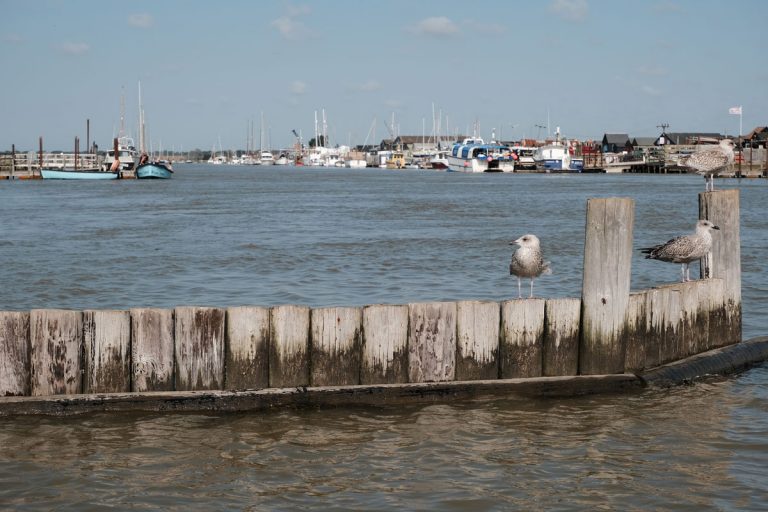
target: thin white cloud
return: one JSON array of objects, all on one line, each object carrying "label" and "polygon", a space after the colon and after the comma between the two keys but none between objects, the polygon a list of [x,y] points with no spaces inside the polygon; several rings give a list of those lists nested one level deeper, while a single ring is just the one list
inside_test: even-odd
[{"label": "thin white cloud", "polygon": [[663,93],[658,89],[648,85],[644,85],[641,87],[641,91],[647,95],[652,96],[661,96]]},{"label": "thin white cloud", "polygon": [[90,50],[90,46],[88,44],[81,42],[65,42],[57,44],[57,49],[61,52],[71,55],[81,55],[86,53]]},{"label": "thin white cloud", "polygon": [[683,12],[683,8],[677,3],[673,1],[660,1],[653,5],[653,10],[658,13],[664,14],[665,13],[676,13]]},{"label": "thin white cloud", "polygon": [[289,5],[287,8],[287,16],[291,17],[295,17],[307,15],[311,13],[311,8],[307,5]]},{"label": "thin white cloud", "polygon": [[9,34],[5,34],[2,38],[3,42],[14,44],[19,44],[25,41],[24,40],[19,34],[15,33],[10,33]]},{"label": "thin white cloud", "polygon": [[374,92],[382,89],[382,85],[377,81],[372,79],[365,82],[357,84],[353,84],[349,86],[349,90],[353,92]]},{"label": "thin white cloud", "polygon": [[502,34],[507,32],[507,27],[500,23],[496,23],[491,21],[487,21],[467,20],[466,25],[472,30],[486,34]]},{"label": "thin white cloud", "polygon": [[588,10],[588,5],[586,0],[555,0],[550,4],[549,11],[569,21],[582,21],[587,18]]},{"label": "thin white cloud", "polygon": [[128,18],[128,24],[134,27],[141,28],[150,28],[154,23],[154,19],[150,14],[144,13],[138,13],[136,14],[131,14]]},{"label": "thin white cloud", "polygon": [[667,71],[665,68],[657,66],[644,66],[639,67],[637,71],[642,75],[655,76],[662,76],[667,75]]},{"label": "thin white cloud", "polygon": [[270,25],[275,28],[284,39],[292,40],[296,40],[309,35],[309,31],[303,22],[297,18],[310,14],[311,10],[308,5],[288,5],[286,14],[270,22]]},{"label": "thin white cloud", "polygon": [[442,16],[430,17],[423,20],[418,23],[412,28],[412,32],[421,35],[437,37],[449,37],[459,35],[459,27],[452,21],[449,18]]},{"label": "thin white cloud", "polygon": [[307,88],[307,84],[304,82],[299,80],[295,80],[291,85],[291,92],[296,95],[301,95],[305,93]]}]

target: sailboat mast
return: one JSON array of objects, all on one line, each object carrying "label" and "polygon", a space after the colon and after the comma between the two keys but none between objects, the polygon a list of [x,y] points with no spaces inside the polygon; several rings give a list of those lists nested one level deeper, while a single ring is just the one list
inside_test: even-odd
[{"label": "sailboat mast", "polygon": [[141,92],[141,85],[139,80],[138,85],[138,91],[139,113],[139,149],[141,153],[145,153],[145,136],[144,115],[142,99]]}]

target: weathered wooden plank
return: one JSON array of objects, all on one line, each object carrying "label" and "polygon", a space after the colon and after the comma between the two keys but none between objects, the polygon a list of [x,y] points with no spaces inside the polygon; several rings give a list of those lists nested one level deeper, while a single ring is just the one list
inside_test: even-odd
[{"label": "weathered wooden plank", "polygon": [[176,307],[175,312],[175,389],[179,391],[212,390],[223,389],[224,379],[224,344],[225,310],[221,308],[207,307]]},{"label": "weathered wooden plank", "polygon": [[708,313],[708,304],[704,310],[700,309],[699,292],[705,293],[709,280],[698,280],[685,283],[678,283],[675,288],[679,290],[680,296],[681,318],[681,327],[682,335],[678,345],[678,351],[676,359],[681,359],[700,352],[699,346],[706,344]]},{"label": "weathered wooden plank", "polygon": [[456,368],[456,380],[479,380],[496,379],[499,375],[500,304],[496,302],[478,301],[459,301],[457,305],[457,345]]},{"label": "weathered wooden plank", "polygon": [[164,309],[134,308],[130,310],[131,322],[132,391],[136,392],[153,391],[172,391],[174,386],[174,332],[173,309]]},{"label": "weathered wooden plank", "polygon": [[84,393],[110,393],[127,392],[131,390],[131,362],[130,315],[128,311],[85,310],[83,316],[84,370],[83,389]]},{"label": "weathered wooden plank", "polygon": [[741,321],[733,317],[735,310],[729,301],[726,296],[724,280],[715,278],[709,280],[709,296],[701,299],[708,302],[709,308],[707,338],[705,345],[702,349],[704,351],[729,345],[733,343],[733,327]]},{"label": "weathered wooden plank", "polygon": [[46,310],[32,309],[29,318],[30,326],[31,396],[38,396],[64,394],[76,394],[82,392],[81,355],[82,343],[82,313],[78,311],[62,310]]},{"label": "weathered wooden plank", "polygon": [[649,363],[647,352],[649,350],[655,350],[657,355],[654,360],[658,360],[658,347],[655,340],[652,342],[646,329],[648,322],[647,313],[648,291],[643,291],[630,294],[629,300],[627,305],[625,339],[626,350],[625,365],[625,371],[638,371],[646,368]]},{"label": "weathered wooden plank", "polygon": [[545,305],[545,319],[542,352],[542,376],[572,376],[578,374],[579,339],[579,330],[581,307],[581,300],[573,298],[565,298],[561,299],[547,299]]},{"label": "weathered wooden plank", "polygon": [[623,333],[625,326],[627,305],[629,300],[631,269],[634,214],[634,200],[627,198],[588,199],[584,256],[584,274],[582,292],[581,340],[579,361],[581,374],[599,374],[620,373],[624,372],[625,352]]},{"label": "weathered wooden plank", "polygon": [[227,308],[226,335],[225,389],[233,390],[256,389],[269,387],[269,307],[243,306]]},{"label": "weathered wooden plank", "polygon": [[660,350],[660,363],[662,364],[679,359],[681,340],[683,337],[683,316],[681,300],[681,294],[679,289],[673,284],[662,287],[667,293],[665,308],[663,314],[665,325],[665,335]]},{"label": "weathered wooden plank", "polygon": [[29,312],[8,312],[2,311],[0,315],[0,396],[30,396],[30,351],[29,328]]},{"label": "weathered wooden plank", "polygon": [[542,351],[544,339],[545,306],[546,300],[542,299],[519,299],[501,302],[501,336],[500,357],[501,361],[500,374],[502,379],[538,377],[542,375],[543,358]]},{"label": "weathered wooden plank", "polygon": [[363,308],[363,340],[361,370],[361,384],[392,384],[408,382],[408,353],[407,349],[409,308],[404,305],[371,305]]},{"label": "weathered wooden plank", "polygon": [[699,193],[699,218],[710,220],[721,229],[713,233],[713,241],[711,257],[702,267],[711,266],[711,277],[719,278],[724,281],[725,328],[719,335],[720,339],[716,346],[722,346],[741,341],[742,329],[741,263],[740,242],[740,198],[738,189],[732,189]]},{"label": "weathered wooden plank", "polygon": [[311,333],[310,337],[311,355],[311,361],[310,386],[329,386],[356,385],[360,383],[362,328],[362,309],[358,307],[328,307],[311,310]]},{"label": "weathered wooden plank", "polygon": [[270,344],[269,373],[270,387],[300,387],[309,385],[309,346],[310,310],[307,306],[287,305],[272,307],[270,315],[270,327],[271,337]]},{"label": "weathered wooden plank", "polygon": [[431,382],[450,381],[455,379],[456,361],[456,302],[437,302],[435,303],[415,303],[409,304],[409,334],[408,338],[409,362],[409,382]]}]

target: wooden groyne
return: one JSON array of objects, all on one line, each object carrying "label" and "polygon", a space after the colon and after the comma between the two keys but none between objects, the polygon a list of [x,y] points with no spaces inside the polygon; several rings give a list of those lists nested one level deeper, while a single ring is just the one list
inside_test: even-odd
[{"label": "wooden groyne", "polygon": [[[738,190],[700,193],[700,213],[720,226],[723,238],[715,238],[710,264],[712,278],[632,292],[629,287],[633,249],[634,201],[626,198],[590,199],[587,210],[582,298],[446,302],[311,308],[299,305],[216,307],[136,308],[125,311],[36,309],[22,312],[0,312],[0,414],[46,412],[44,402],[60,404],[47,412],[119,409],[129,403],[138,408],[152,407],[154,397],[169,408],[168,401],[191,400],[203,408],[222,409],[260,407],[284,402],[299,403],[309,390],[351,389],[334,397],[340,404],[346,395],[371,397],[467,395],[514,386],[577,393],[637,385],[635,374],[741,341],[741,306]],[[81,409],[60,405],[82,403]],[[227,395],[235,401],[225,405]]]}]

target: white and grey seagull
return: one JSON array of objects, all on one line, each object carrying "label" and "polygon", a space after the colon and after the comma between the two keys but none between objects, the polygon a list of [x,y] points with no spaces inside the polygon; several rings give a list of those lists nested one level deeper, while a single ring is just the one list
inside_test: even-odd
[{"label": "white and grey seagull", "polygon": [[676,237],[663,244],[641,249],[642,253],[646,254],[646,259],[654,259],[662,261],[682,264],[682,282],[690,281],[689,263],[701,259],[710,252],[712,245],[711,231],[721,229],[708,220],[699,220],[696,225],[695,233]]},{"label": "white and grey seagull", "polygon": [[729,166],[734,160],[734,149],[735,145],[732,139],[722,139],[717,146],[697,151],[685,157],[680,160],[680,165],[684,167],[692,169],[697,173],[705,177],[705,191],[714,191],[714,175]]},{"label": "white and grey seagull", "polygon": [[543,256],[538,237],[532,234],[527,234],[509,243],[515,245],[519,246],[513,254],[509,265],[510,275],[516,275],[518,284],[518,298],[522,298],[521,287],[521,278],[531,278],[530,289],[530,297],[533,298],[533,287],[534,279],[543,274],[551,274],[550,263],[544,261]]}]

